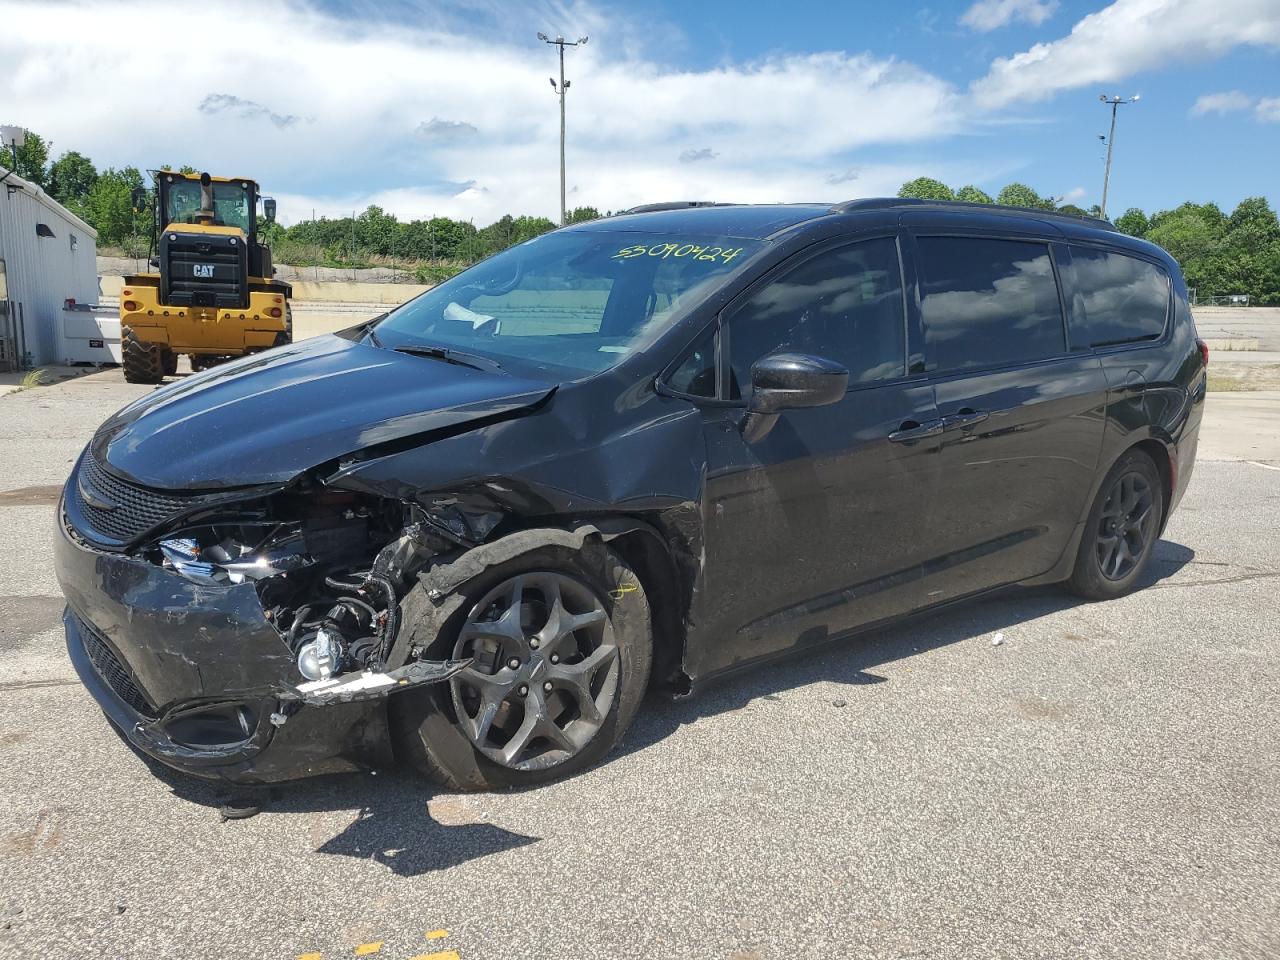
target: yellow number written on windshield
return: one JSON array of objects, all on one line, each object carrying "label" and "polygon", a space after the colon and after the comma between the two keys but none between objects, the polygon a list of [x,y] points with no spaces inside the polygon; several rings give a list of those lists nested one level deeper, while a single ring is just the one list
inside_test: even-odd
[{"label": "yellow number written on windshield", "polygon": [[685,258],[707,262],[728,263],[744,252],[744,248],[700,245],[691,243],[660,242],[652,244],[640,244],[623,247],[611,259],[625,260],[643,256],[665,259],[670,257]]}]

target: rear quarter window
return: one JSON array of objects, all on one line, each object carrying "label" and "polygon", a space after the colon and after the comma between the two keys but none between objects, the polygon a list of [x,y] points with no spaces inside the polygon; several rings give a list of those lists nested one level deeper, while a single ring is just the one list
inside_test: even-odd
[{"label": "rear quarter window", "polygon": [[1093,347],[1159,339],[1166,328],[1170,299],[1170,280],[1167,272],[1152,263],[1116,252],[1093,248],[1073,246],[1071,252],[1076,287],[1071,328],[1073,347]]}]

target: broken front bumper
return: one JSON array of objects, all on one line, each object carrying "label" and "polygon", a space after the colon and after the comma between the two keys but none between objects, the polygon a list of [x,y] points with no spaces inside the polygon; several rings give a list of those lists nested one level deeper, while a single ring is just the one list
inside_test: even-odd
[{"label": "broken front bumper", "polygon": [[413,663],[386,674],[353,674],[320,684],[305,684],[284,641],[266,617],[253,584],[201,585],[144,560],[90,549],[73,540],[60,517],[55,543],[55,570],[69,607],[64,618],[69,656],[81,680],[111,720],[137,749],[172,767],[205,777],[250,782],[266,782],[355,769],[390,759],[384,700],[391,691],[446,679],[467,663]]}]

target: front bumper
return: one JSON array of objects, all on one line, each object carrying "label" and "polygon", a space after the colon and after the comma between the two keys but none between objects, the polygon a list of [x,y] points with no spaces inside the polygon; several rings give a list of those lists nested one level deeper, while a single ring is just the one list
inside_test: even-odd
[{"label": "front bumper", "polygon": [[390,759],[384,699],[312,705],[288,694],[300,680],[290,652],[274,627],[267,621],[253,585],[203,586],[140,559],[93,550],[72,540],[58,512],[54,568],[69,606],[64,621],[69,656],[80,678],[111,721],[142,752],[174,768],[208,778],[247,782],[268,782],[363,768]]}]

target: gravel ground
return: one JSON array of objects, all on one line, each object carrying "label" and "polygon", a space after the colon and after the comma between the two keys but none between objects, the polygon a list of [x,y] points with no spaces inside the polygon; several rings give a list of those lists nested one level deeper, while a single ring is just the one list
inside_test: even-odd
[{"label": "gravel ground", "polygon": [[[397,960],[449,950],[466,959],[676,956],[718,958],[844,957],[1262,958],[1280,955],[1280,486],[1280,460],[1228,461],[1222,444],[1205,448],[1190,490],[1159,547],[1146,590],[1109,604],[1082,605],[1054,589],[1012,592],[726,682],[682,703],[650,700],[618,753],[577,779],[527,792],[472,796],[442,795],[407,772],[388,770],[277,788],[257,818],[221,823],[217,810],[227,792],[148,765],[120,740],[76,681],[63,649],[49,543],[56,487],[97,422],[140,391],[105,373],[0,398],[0,757],[10,772],[0,780],[0,957],[272,958],[373,956]],[[1269,408],[1272,435],[1280,424],[1280,399]],[[1205,433],[1226,413],[1210,406]]]}]

